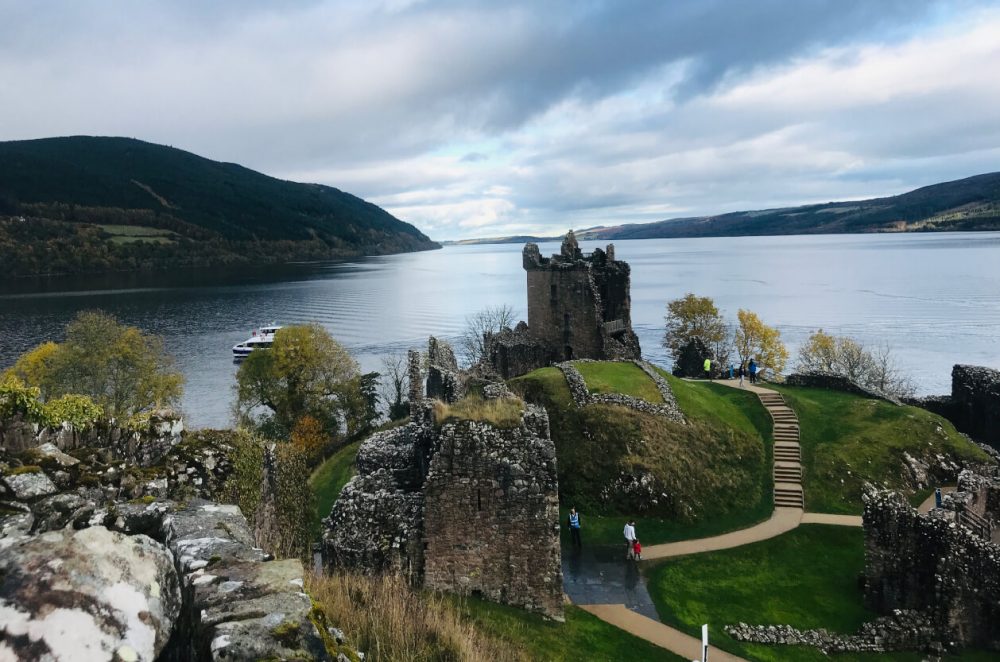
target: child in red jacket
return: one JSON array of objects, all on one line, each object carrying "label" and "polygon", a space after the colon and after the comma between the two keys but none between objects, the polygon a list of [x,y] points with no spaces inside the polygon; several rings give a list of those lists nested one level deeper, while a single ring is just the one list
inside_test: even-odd
[{"label": "child in red jacket", "polygon": [[641,545],[638,539],[635,539],[633,545],[633,556],[635,560],[641,560]]}]

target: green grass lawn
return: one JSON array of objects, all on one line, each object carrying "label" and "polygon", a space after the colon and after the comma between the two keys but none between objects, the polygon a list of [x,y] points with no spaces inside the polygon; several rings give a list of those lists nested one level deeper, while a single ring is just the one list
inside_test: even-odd
[{"label": "green grass lawn", "polygon": [[987,462],[988,458],[984,452],[958,433],[949,421],[923,409],[906,406],[901,407],[882,401],[833,390],[771,385],[784,395],[799,417],[804,486],[807,509],[816,512],[860,514],[862,510],[861,494],[863,482],[868,481],[902,491],[915,500],[926,493],[915,494],[907,480],[904,453],[920,458],[943,454],[957,461]]},{"label": "green grass lawn", "polygon": [[617,661],[622,660],[679,661],[684,659],[603,621],[575,606],[567,606],[565,623],[557,623],[519,609],[470,598],[455,601],[463,616],[474,622],[483,632],[520,648],[533,660],[570,661]]},{"label": "green grass lawn", "polygon": [[310,477],[309,482],[315,497],[314,531],[319,534],[322,519],[328,516],[333,505],[344,486],[355,474],[354,462],[361,442],[356,442],[346,446],[335,453],[317,468]]},{"label": "green grass lawn", "polygon": [[[587,544],[618,544],[625,517],[635,516],[641,541],[651,544],[715,535],[752,525],[768,518],[773,510],[771,474],[771,423],[768,414],[754,394],[716,384],[687,382],[667,376],[679,405],[692,423],[681,425],[619,407],[591,405],[578,410],[573,404],[564,376],[557,368],[543,368],[511,381],[511,387],[527,400],[546,406],[557,450],[563,521],[570,506],[577,506],[584,518],[584,539]],[[658,512],[642,512],[634,499],[600,500],[600,489],[637,465],[652,468],[679,497],[671,510],[660,508]],[[605,366],[633,368],[652,385],[646,374],[629,364],[585,363],[580,366]]]},{"label": "green grass lawn", "polygon": [[632,363],[614,362],[577,362],[573,364],[583,376],[588,388],[591,393],[618,393],[632,396],[656,404],[662,403],[663,399],[655,384],[646,373]]},{"label": "green grass lawn", "polygon": [[[863,534],[860,528],[817,525],[804,525],[777,538],[733,549],[694,555],[648,564],[645,569],[650,594],[663,621],[694,636],[699,635],[701,624],[709,623],[711,642],[724,650],[753,660],[770,661],[810,661],[831,659],[817,650],[802,646],[772,646],[738,642],[726,635],[722,626],[742,622],[750,624],[787,624],[800,628],[822,628],[843,633],[853,633],[866,621],[877,616],[864,607],[859,579],[864,567]],[[837,654],[833,660],[922,660],[923,655],[904,653],[882,656]],[[971,653],[965,653],[958,659],[981,659]]]}]

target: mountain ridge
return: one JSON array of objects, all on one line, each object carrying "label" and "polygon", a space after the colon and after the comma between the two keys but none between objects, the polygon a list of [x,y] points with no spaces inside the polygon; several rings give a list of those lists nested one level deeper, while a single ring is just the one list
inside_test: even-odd
[{"label": "mountain ridge", "polygon": [[91,272],[232,264],[248,264],[406,252],[440,247],[417,229],[369,202],[333,187],[278,179],[236,164],[211,160],[183,150],[130,138],[74,136],[0,142],[0,262],[0,275]]},{"label": "mountain ridge", "polygon": [[[576,231],[577,238],[602,240],[664,238],[889,232],[972,231],[1000,230],[1000,171],[929,185],[901,194],[876,198],[820,203],[769,209],[732,212],[714,215],[683,217],[645,223],[598,226]],[[525,241],[554,241],[560,238],[521,235],[516,237],[500,237],[452,241],[445,244],[518,243]]]}]

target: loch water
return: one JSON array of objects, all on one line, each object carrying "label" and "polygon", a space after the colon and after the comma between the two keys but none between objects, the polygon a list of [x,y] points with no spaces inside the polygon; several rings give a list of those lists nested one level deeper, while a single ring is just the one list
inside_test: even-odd
[{"label": "loch water", "polygon": [[[449,246],[437,251],[343,261],[236,270],[200,270],[62,278],[8,280],[0,283],[0,368],[10,365],[20,353],[45,340],[60,340],[65,325],[79,310],[102,309],[131,325],[162,335],[187,380],[182,407],[190,428],[229,425],[235,372],[230,346],[246,338],[253,327],[269,323],[318,322],[352,350],[365,370],[378,370],[380,355],[423,345],[430,334],[450,339],[460,333],[468,315],[489,305],[509,304],[521,319],[526,313],[525,274],[521,265],[521,244]],[[1000,368],[1000,233],[930,233],[636,240],[616,242],[616,257],[630,262],[632,270],[632,318],[646,358],[667,365],[660,342],[666,301],[689,292],[710,296],[731,319],[740,307],[756,311],[764,321],[779,328],[792,353],[815,329],[854,337],[870,345],[887,344],[924,394],[948,392],[953,363],[972,363]],[[543,255],[558,251],[558,243],[541,245]],[[604,243],[580,242],[585,251]]]}]

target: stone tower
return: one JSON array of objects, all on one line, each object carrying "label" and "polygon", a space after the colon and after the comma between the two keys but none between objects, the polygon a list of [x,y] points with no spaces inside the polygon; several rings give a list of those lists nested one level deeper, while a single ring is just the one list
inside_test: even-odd
[{"label": "stone tower", "polygon": [[581,251],[571,230],[563,240],[560,252],[548,258],[542,257],[536,243],[527,243],[523,250],[523,264],[527,277],[528,322],[519,324],[516,329],[503,332],[491,342],[491,365],[502,377],[509,378],[558,361],[584,358],[599,359],[640,359],[640,344],[631,326],[630,268],[627,262],[615,260],[614,245],[608,245],[606,251],[597,248],[588,256]]}]

